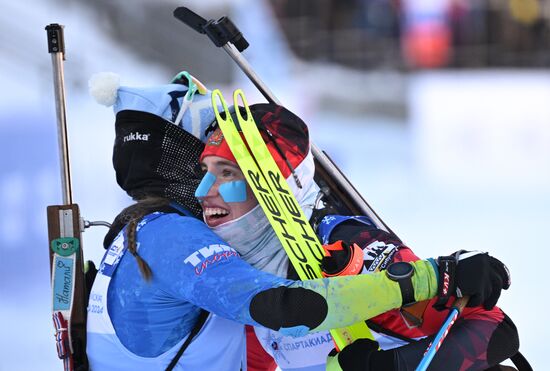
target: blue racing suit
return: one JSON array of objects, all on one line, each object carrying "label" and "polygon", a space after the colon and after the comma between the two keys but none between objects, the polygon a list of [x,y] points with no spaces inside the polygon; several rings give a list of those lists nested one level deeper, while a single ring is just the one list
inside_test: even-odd
[{"label": "blue racing suit", "polygon": [[[189,370],[237,370],[247,367],[241,363],[245,352],[243,324],[268,327],[289,335],[298,336],[310,332],[345,326],[374,316],[401,305],[401,294],[398,284],[390,280],[383,274],[353,276],[307,281],[292,281],[258,271],[246,263],[202,222],[192,217],[171,213],[156,212],[145,216],[138,225],[136,241],[139,254],[149,265],[153,273],[150,283],[141,277],[136,261],[126,248],[124,228],[111,244],[102,261],[91,291],[88,310],[87,352],[92,370],[137,370],[165,369],[172,359],[196,322],[201,308],[213,313],[179,361],[177,368]],[[433,297],[437,288],[436,276],[430,261],[420,261],[415,264],[416,273],[413,282],[417,299],[422,300]],[[385,293],[383,301],[378,297],[381,291]],[[368,300],[376,295],[377,301]]]}]

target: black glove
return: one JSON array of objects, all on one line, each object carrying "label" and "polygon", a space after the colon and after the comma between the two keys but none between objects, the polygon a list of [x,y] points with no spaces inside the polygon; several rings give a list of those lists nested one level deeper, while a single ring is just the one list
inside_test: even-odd
[{"label": "black glove", "polygon": [[475,251],[470,252],[462,250],[450,255],[437,258],[437,263],[439,271],[438,300],[434,306],[437,309],[444,309],[450,296],[455,295],[458,297],[469,296],[468,307],[473,307],[481,305],[487,310],[491,309],[496,305],[502,289],[508,289],[511,283],[510,275],[506,266],[496,258],[490,256],[486,253]]},{"label": "black glove", "polygon": [[344,348],[341,352],[337,353],[333,350],[329,355],[327,363],[327,370],[362,371],[377,370],[375,371],[394,370],[395,368],[394,355],[392,351],[386,351],[378,350],[379,344],[375,341],[368,339],[359,339]]}]

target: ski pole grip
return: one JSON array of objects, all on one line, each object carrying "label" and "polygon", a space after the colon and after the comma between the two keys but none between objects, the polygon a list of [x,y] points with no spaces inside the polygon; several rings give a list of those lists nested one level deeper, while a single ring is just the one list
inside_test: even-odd
[{"label": "ski pole grip", "polygon": [[468,297],[470,296],[464,296],[460,298],[457,298],[453,304],[453,308],[454,307],[461,313],[466,306],[470,298]]}]

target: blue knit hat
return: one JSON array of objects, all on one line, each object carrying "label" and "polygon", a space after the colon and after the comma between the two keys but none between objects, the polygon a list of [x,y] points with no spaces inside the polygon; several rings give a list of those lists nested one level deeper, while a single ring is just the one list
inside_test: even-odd
[{"label": "blue knit hat", "polygon": [[151,113],[179,126],[205,143],[207,135],[206,130],[215,119],[215,115],[212,107],[211,92],[205,88],[203,84],[185,71],[175,76],[172,83],[150,87],[134,87],[120,86],[120,77],[113,73],[102,73],[92,76],[89,83],[90,93],[98,103],[108,106],[112,106],[115,114],[124,110],[130,110]]}]

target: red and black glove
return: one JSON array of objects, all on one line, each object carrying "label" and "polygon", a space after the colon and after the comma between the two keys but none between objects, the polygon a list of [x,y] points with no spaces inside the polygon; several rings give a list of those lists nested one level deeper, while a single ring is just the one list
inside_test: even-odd
[{"label": "red and black glove", "polygon": [[511,281],[510,274],[506,266],[501,261],[483,252],[461,250],[451,255],[439,257],[437,261],[439,273],[438,300],[434,306],[437,309],[444,309],[449,298],[454,295],[458,297],[466,296],[470,296],[467,307],[475,307],[481,305],[487,310],[491,309],[495,306],[502,291],[510,287]]}]

